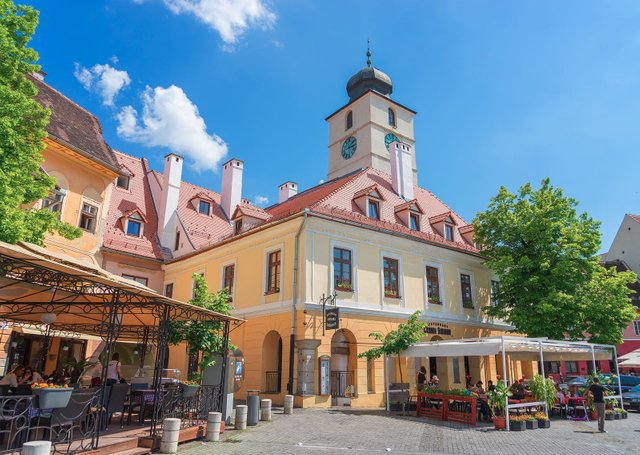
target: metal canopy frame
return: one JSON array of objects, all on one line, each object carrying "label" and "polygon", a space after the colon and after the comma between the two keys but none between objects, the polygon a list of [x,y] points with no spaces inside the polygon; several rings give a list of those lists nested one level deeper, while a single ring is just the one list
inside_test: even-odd
[{"label": "metal canopy frame", "polygon": [[[103,355],[109,360],[114,349],[116,340],[137,340],[143,337],[157,347],[153,381],[155,392],[153,414],[151,424],[151,437],[157,436],[162,419],[161,373],[167,357],[170,321],[212,322],[214,330],[224,337],[224,346],[228,348],[229,326],[245,322],[241,319],[229,316],[165,297],[140,284],[121,278],[91,264],[85,264],[73,258],[46,250],[38,246],[24,243],[12,245],[0,241],[0,320],[18,326],[41,326],[45,324],[48,333],[81,333],[99,336],[104,343]],[[92,435],[83,435],[91,439],[91,447],[97,448],[106,406],[106,378],[108,362],[104,361],[101,374],[102,384],[99,394],[102,405],[98,407],[98,422]],[[227,355],[222,355],[222,378],[223,384],[226,373]],[[224,387],[219,388],[222,395]],[[222,397],[217,402],[222,403]]]}]

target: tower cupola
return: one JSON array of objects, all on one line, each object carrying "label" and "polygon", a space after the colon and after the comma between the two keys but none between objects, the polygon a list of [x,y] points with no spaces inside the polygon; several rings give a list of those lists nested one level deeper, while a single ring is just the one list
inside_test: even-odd
[{"label": "tower cupola", "polygon": [[347,84],[347,93],[351,101],[355,100],[367,91],[371,90],[388,97],[392,94],[392,83],[391,79],[387,74],[372,66],[370,46],[367,51],[367,66],[363,68],[350,78]]}]

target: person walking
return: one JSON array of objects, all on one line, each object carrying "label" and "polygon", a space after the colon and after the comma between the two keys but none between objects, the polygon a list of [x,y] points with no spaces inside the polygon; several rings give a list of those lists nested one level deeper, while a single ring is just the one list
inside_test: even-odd
[{"label": "person walking", "polygon": [[119,353],[113,353],[112,360],[108,364],[107,368],[106,385],[112,385],[120,382],[121,376],[121,363],[119,360]]},{"label": "person walking", "polygon": [[606,430],[604,428],[605,420],[605,416],[604,387],[600,383],[598,376],[593,379],[593,384],[589,387],[589,391],[593,398],[593,402],[596,408],[597,415],[598,421],[598,430],[602,433],[606,433]]}]

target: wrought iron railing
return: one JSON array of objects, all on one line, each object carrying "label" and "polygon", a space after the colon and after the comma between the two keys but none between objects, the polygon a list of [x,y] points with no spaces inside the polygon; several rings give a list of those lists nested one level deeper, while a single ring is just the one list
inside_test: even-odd
[{"label": "wrought iron railing", "polygon": [[279,371],[266,371],[266,377],[265,388],[264,393],[273,394],[280,393],[281,389],[280,382],[281,375],[280,375]]},{"label": "wrought iron railing", "polygon": [[349,386],[354,385],[354,371],[331,371],[330,375],[331,381],[331,395],[334,397],[348,397],[347,390]]},{"label": "wrought iron railing", "polygon": [[1,454],[18,452],[29,436],[31,419],[33,412],[33,396],[2,396],[0,399],[0,452]]},{"label": "wrought iron railing", "polygon": [[199,386],[198,390],[192,396],[187,392],[188,388],[184,388],[179,384],[167,384],[163,388],[162,400],[160,406],[160,418],[180,418],[182,428],[205,424],[209,412],[222,412],[222,389],[221,385],[209,386]]}]

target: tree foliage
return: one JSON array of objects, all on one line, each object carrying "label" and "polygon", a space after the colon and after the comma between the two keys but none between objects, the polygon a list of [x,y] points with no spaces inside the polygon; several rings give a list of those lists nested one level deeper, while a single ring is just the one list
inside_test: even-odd
[{"label": "tree foliage", "polygon": [[80,230],[60,221],[56,213],[32,208],[34,202],[46,197],[55,184],[55,180],[40,171],[42,160],[43,140],[46,136],[45,128],[49,120],[49,112],[34,99],[36,87],[25,75],[39,71],[37,52],[28,46],[38,22],[38,12],[29,6],[17,6],[10,0],[0,0],[0,240],[12,243],[23,241],[42,244],[46,232],[57,232],[70,239],[82,235]]},{"label": "tree foliage", "polygon": [[389,356],[396,356],[398,360],[398,365],[400,373],[400,381],[403,382],[402,369],[400,361],[400,354],[407,349],[413,344],[419,342],[424,334],[424,330],[426,323],[419,321],[420,311],[416,311],[408,319],[406,323],[399,324],[396,330],[391,331],[385,335],[378,332],[370,333],[369,336],[382,343],[358,355],[359,358],[377,359],[384,355]]},{"label": "tree foliage", "polygon": [[[169,334],[169,342],[175,345],[183,342],[187,343],[189,355],[200,356],[199,368],[201,369],[214,364],[214,357],[222,353],[224,346],[223,322],[172,321]],[[209,292],[205,278],[198,273],[192,275],[195,285],[192,299],[187,303],[223,314],[228,316],[233,308],[230,304],[230,297],[226,288],[216,292]]]},{"label": "tree foliage", "polygon": [[545,179],[536,191],[528,182],[514,195],[502,186],[485,212],[479,213],[473,223],[475,240],[481,246],[486,265],[498,275],[500,280],[496,305],[486,310],[489,315],[500,318],[514,326],[517,331],[533,337],[547,337],[555,339],[580,339],[588,335],[594,341],[615,343],[621,341],[621,332],[635,316],[635,308],[630,304],[628,284],[633,281],[635,274],[604,270],[598,263],[597,251],[600,247],[599,223],[585,213],[577,214],[577,201],[564,195],[562,190],[551,185],[549,179]]}]

